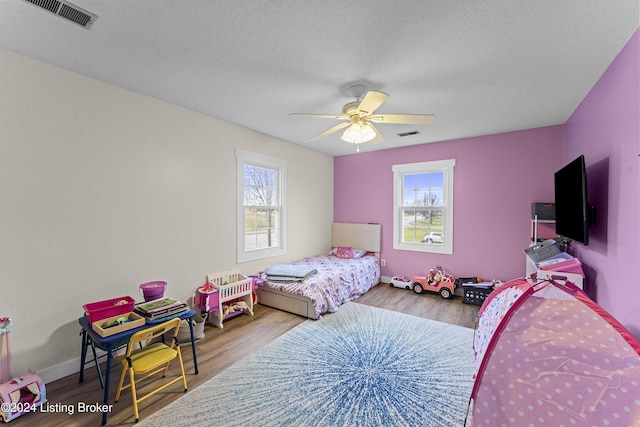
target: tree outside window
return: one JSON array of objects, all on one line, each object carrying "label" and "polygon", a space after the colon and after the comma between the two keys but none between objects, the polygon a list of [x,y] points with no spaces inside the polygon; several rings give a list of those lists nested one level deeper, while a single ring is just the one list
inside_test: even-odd
[{"label": "tree outside window", "polygon": [[238,263],[261,259],[286,253],[286,183],[287,161],[264,155],[243,150],[236,149],[238,177],[238,230],[237,249]]},{"label": "tree outside window", "polygon": [[452,244],[453,240],[453,168],[455,164],[455,160],[438,161],[407,164],[393,166],[394,178],[394,249],[398,249],[451,254],[453,250]]},{"label": "tree outside window", "polygon": [[[416,174],[410,173],[403,175],[403,233],[402,242],[443,244],[444,238],[444,200],[443,196],[444,186],[444,172],[438,171],[434,172]],[[436,238],[439,235],[442,239]]]},{"label": "tree outside window", "polygon": [[244,164],[244,192],[245,238],[245,250],[254,250],[274,247],[279,245],[278,237],[279,219],[278,170],[248,164]]}]

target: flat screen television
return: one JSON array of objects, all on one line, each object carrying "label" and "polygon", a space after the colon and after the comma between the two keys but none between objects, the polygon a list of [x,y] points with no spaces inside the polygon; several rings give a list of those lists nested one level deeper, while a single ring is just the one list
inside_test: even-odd
[{"label": "flat screen television", "polygon": [[587,197],[587,179],[584,155],[583,154],[563,167],[554,174],[555,200],[556,233],[561,237],[583,245],[589,245],[589,228],[594,225],[595,217],[595,211],[593,206],[589,205]]}]

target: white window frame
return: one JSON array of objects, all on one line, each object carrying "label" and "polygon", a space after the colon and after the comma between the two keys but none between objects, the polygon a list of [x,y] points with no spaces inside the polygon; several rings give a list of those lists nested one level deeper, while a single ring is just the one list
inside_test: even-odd
[{"label": "white window frame", "polygon": [[[449,159],[445,160],[433,161],[407,164],[393,165],[392,169],[394,176],[393,238],[393,249],[406,250],[421,252],[449,254],[453,254],[453,215],[454,173],[455,159]],[[423,243],[403,242],[403,217],[402,213],[403,207],[403,176],[406,174],[421,174],[439,171],[444,172],[444,189],[443,193],[444,201],[444,219],[443,230],[445,238],[443,244],[433,244]]]},{"label": "white window frame", "polygon": [[[237,167],[237,263],[243,263],[267,258],[282,255],[287,253],[287,222],[286,218],[287,208],[287,171],[288,161],[262,154],[240,149],[236,149]],[[274,247],[254,250],[246,250],[245,245],[245,218],[244,195],[244,165],[249,165],[278,170],[278,175],[279,213],[278,218],[280,222],[277,226],[279,231],[278,241],[279,245]]]}]

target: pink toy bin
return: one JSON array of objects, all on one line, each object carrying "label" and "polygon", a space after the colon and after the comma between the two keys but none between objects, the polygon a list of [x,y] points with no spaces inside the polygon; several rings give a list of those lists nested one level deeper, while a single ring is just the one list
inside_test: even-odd
[{"label": "pink toy bin", "polygon": [[89,318],[89,323],[93,323],[106,318],[125,314],[133,311],[135,300],[129,296],[124,296],[122,297],[113,299],[90,303],[83,305],[84,312]]},{"label": "pink toy bin", "polygon": [[145,301],[150,301],[162,298],[167,285],[166,281],[154,281],[150,282],[144,283],[140,285],[140,291]]}]

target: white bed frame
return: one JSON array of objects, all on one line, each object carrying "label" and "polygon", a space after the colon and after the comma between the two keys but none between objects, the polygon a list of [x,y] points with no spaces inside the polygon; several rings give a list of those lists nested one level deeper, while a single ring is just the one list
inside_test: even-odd
[{"label": "white bed frame", "polygon": [[[345,246],[349,246],[354,248],[363,249],[369,252],[374,252],[379,260],[381,245],[381,224],[332,223],[332,247]],[[291,294],[264,286],[260,286],[257,291],[258,303],[305,317],[315,319],[315,313],[314,308],[310,299],[299,295]]]}]

